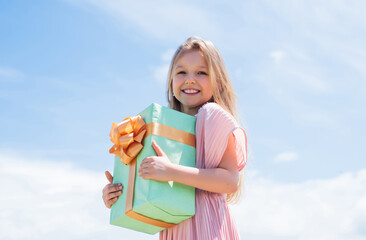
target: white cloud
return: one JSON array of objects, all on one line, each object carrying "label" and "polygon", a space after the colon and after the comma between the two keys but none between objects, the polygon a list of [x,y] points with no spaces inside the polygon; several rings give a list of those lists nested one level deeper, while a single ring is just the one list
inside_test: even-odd
[{"label": "white cloud", "polygon": [[302,89],[304,87],[312,92],[317,93],[328,93],[330,90],[330,84],[326,83],[325,79],[319,71],[315,68],[314,67],[312,71],[308,71],[304,69],[299,68],[295,68],[291,69],[289,68],[284,72],[287,76],[292,82],[293,85],[296,85],[297,88]]},{"label": "white cloud", "polygon": [[25,74],[20,71],[13,68],[7,67],[1,67],[0,65],[0,81],[15,81],[25,77]]},{"label": "white cloud", "polygon": [[273,51],[270,53],[270,57],[274,60],[275,63],[280,63],[282,61],[286,54],[284,51],[276,50],[278,51]]},{"label": "white cloud", "polygon": [[173,57],[176,50],[174,49],[170,49],[168,50],[162,54],[162,60],[164,60],[166,62],[170,63]]},{"label": "white cloud", "polygon": [[[366,7],[365,2],[358,1],[312,1],[304,1],[288,2],[284,5],[265,0],[265,4],[272,14],[266,14],[264,18],[269,29],[274,21],[273,15],[277,16],[281,22],[275,33],[283,37],[272,41],[275,47],[281,46],[281,51],[274,51],[269,54],[275,60],[281,59],[281,67],[271,68],[265,77],[275,82],[270,87],[270,91],[281,87],[284,93],[292,90],[309,91],[315,93],[323,93],[328,94],[353,89],[353,93],[361,94],[365,93],[359,89],[365,89],[366,85],[364,80],[366,72],[364,67],[366,54],[365,43],[365,28],[366,18],[362,10]],[[296,85],[291,84],[283,79],[295,80]],[[286,58],[281,57],[280,52],[286,52]],[[295,85],[301,87],[294,90]],[[358,86],[356,90],[354,86]]]},{"label": "white cloud", "polygon": [[161,65],[151,67],[152,71],[153,71],[153,75],[156,81],[161,84],[165,86],[167,84],[168,70],[169,72],[170,63],[172,59],[175,52],[174,48],[169,50],[165,51],[161,56],[161,58],[163,62]]},{"label": "white cloud", "polygon": [[295,93],[327,94],[331,92],[332,86],[327,81],[326,75],[323,69],[319,65],[314,64],[317,60],[314,56],[302,49],[295,46],[287,46],[285,51],[279,50],[269,52],[269,55],[275,64],[271,64],[265,67],[267,70],[260,74],[259,80],[265,84],[269,92],[280,98],[284,97],[288,100],[288,95],[291,93],[292,98],[297,98]]},{"label": "white cloud", "polygon": [[273,182],[257,175],[251,176],[247,176],[244,186],[244,196],[240,205],[232,207],[242,238],[255,240],[262,239],[289,239],[312,240],[331,240],[366,239],[366,233],[364,229],[366,221],[366,169],[351,173],[346,173],[334,178],[330,179],[306,181],[301,183],[287,184]]},{"label": "white cloud", "polygon": [[[0,189],[2,196],[0,200],[0,239],[115,239],[122,236],[126,239],[157,239],[158,235],[152,236],[112,226],[108,224],[109,212],[104,206],[101,197],[101,191],[106,182],[103,171],[97,172],[75,168],[70,164],[59,162],[40,161],[20,159],[16,157],[6,156],[2,154],[0,158]],[[347,173],[331,179],[307,181],[302,183],[286,184],[271,181],[249,171],[244,184],[244,195],[240,204],[231,206],[243,239],[264,239],[268,240],[275,239],[325,240],[330,239],[346,240],[351,239],[365,239],[366,233],[363,229],[366,219],[366,169],[351,173]]]},{"label": "white cloud", "polygon": [[[353,1],[351,2],[346,0],[330,1],[321,1],[311,0],[309,1],[298,1],[294,2],[288,1],[288,4],[277,4],[271,1],[266,1],[269,6],[278,14],[289,22],[300,28],[305,26],[315,28],[330,28],[339,32],[348,31],[352,32],[354,30],[343,28],[344,25],[352,24],[356,27],[362,26],[366,26],[366,18],[362,10],[365,6],[365,2],[359,1]],[[328,31],[324,34],[333,33],[335,31]],[[289,7],[293,11],[288,11]]]},{"label": "white cloud", "polygon": [[295,152],[283,152],[279,154],[274,158],[275,163],[276,162],[289,162],[297,160],[298,156],[299,155]]},{"label": "white cloud", "polygon": [[167,85],[167,80],[169,68],[169,64],[164,64],[160,66],[158,66],[153,68],[154,77],[157,82],[165,86],[166,83]]},{"label": "white cloud", "polygon": [[0,239],[116,239],[122,236],[126,239],[153,239],[158,237],[144,234],[109,225],[109,211],[104,205],[102,199],[102,189],[107,182],[103,171],[97,172],[75,168],[72,164],[39,160],[21,159],[0,154],[0,190],[2,194],[0,201]]},{"label": "white cloud", "polygon": [[183,41],[182,36],[186,37],[195,32],[209,32],[213,35],[218,35],[219,28],[215,24],[217,18],[216,18],[215,14],[206,11],[198,6],[184,2],[175,2],[163,0],[157,1],[128,1],[112,0],[108,1],[96,0],[63,0],[65,1],[78,6],[93,6],[105,12],[110,16],[116,19],[127,29],[131,27],[131,25],[144,32],[158,39],[167,40],[178,40]]},{"label": "white cloud", "polygon": [[[316,125],[327,128],[336,129],[334,128],[338,128],[343,125],[337,121],[336,118],[326,113],[316,112],[307,112],[303,112],[294,114],[293,118],[299,123],[303,125],[309,125],[311,126]],[[341,127],[344,129],[341,131],[345,130],[345,127]]]}]

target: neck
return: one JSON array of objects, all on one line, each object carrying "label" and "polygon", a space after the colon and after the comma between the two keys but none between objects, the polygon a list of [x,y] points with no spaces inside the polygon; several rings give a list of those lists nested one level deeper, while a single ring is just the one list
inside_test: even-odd
[{"label": "neck", "polygon": [[190,108],[192,107],[187,107],[181,106],[180,110],[184,113],[192,116],[196,115],[198,112],[198,111],[202,105],[195,107]]}]

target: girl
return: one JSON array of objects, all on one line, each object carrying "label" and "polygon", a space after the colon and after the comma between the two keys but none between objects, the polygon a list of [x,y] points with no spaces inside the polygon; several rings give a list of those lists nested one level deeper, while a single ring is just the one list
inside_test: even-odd
[{"label": "girl", "polygon": [[[168,88],[167,92],[169,107],[174,109],[197,117],[196,126],[196,168],[177,165],[171,163],[161,148],[154,141],[152,145],[158,155],[143,159],[138,171],[139,176],[145,179],[151,179],[161,181],[176,181],[196,188],[196,213],[193,217],[160,232],[160,239],[188,240],[203,239],[239,239],[239,235],[227,203],[240,193],[240,173],[246,162],[246,136],[244,130],[239,126],[234,117],[236,116],[235,95],[221,55],[212,43],[197,37],[191,37],[178,48],[171,62],[168,79]],[[122,193],[122,186],[112,183],[113,177],[107,170],[106,175],[110,183],[103,190],[103,197],[105,204],[109,209]]]}]

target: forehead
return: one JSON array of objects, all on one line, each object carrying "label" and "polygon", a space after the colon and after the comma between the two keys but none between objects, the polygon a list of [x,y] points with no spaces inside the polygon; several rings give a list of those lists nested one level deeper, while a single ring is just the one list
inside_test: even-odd
[{"label": "forehead", "polygon": [[197,49],[190,49],[192,50],[187,50],[179,54],[176,59],[175,63],[176,67],[178,67],[185,64],[185,63],[194,64],[198,64],[204,67],[207,67],[207,65],[205,57],[202,51]]}]

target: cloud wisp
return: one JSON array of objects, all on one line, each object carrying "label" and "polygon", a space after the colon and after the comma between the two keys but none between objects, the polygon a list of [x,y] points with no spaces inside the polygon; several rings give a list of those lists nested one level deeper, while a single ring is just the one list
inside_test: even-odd
[{"label": "cloud wisp", "polygon": [[21,80],[19,79],[22,79],[27,76],[22,72],[16,69],[8,67],[0,66],[0,83],[3,82],[11,82],[9,81],[15,82],[13,81],[17,82]]},{"label": "cloud wisp", "polygon": [[288,152],[283,152],[277,155],[274,159],[275,162],[289,162],[296,161],[298,157],[298,154],[296,152],[292,152],[286,151]]},{"label": "cloud wisp", "polygon": [[169,70],[170,62],[171,61],[175,51],[174,49],[169,49],[171,50],[168,50],[161,55],[162,63],[161,65],[151,67],[154,77],[157,82],[163,86],[165,86],[167,83],[167,79]]},{"label": "cloud wisp", "polygon": [[134,31],[146,33],[155,38],[166,41],[172,40],[174,41],[178,40],[182,41],[181,36],[185,36],[190,35],[195,28],[198,31],[204,29],[214,35],[218,35],[219,30],[214,23],[216,22],[215,14],[206,11],[202,11],[202,8],[192,4],[180,2],[173,2],[161,0],[152,2],[150,1],[122,1],[112,0],[107,2],[99,0],[63,0],[80,7],[91,6],[106,13],[120,23],[125,29],[129,29],[133,26]]}]

